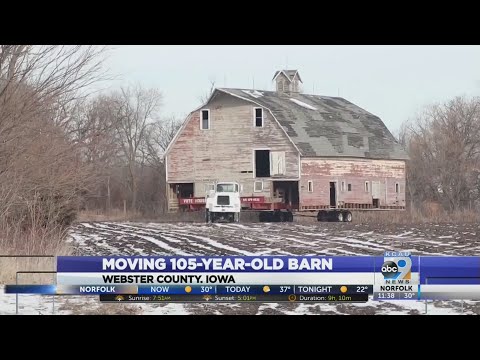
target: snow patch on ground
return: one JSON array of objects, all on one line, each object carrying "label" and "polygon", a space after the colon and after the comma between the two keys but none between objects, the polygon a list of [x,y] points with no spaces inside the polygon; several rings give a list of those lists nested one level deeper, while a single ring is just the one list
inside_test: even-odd
[{"label": "snow patch on ground", "polygon": [[187,256],[192,255],[179,249],[172,247],[164,242],[149,236],[145,236],[139,235],[135,235],[140,238],[148,241],[158,246],[163,249],[175,254],[180,255]]}]

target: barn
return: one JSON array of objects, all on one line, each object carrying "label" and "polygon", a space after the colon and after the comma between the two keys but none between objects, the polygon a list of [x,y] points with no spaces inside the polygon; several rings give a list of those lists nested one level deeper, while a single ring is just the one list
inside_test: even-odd
[{"label": "barn", "polygon": [[205,194],[212,189],[216,181],[236,181],[241,185],[242,207],[252,209],[288,209],[296,211],[316,211],[324,209],[405,209],[405,172],[407,155],[380,118],[342,98],[305,94],[301,92],[302,80],[297,70],[281,70],[274,74],[275,91],[263,91],[251,89],[219,88],[214,91],[206,104],[190,113],[165,153],[167,195],[169,211],[200,209],[204,206]]}]

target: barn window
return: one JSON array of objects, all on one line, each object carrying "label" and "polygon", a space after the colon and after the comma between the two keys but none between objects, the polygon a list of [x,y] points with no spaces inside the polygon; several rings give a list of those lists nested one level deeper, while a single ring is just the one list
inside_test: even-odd
[{"label": "barn window", "polygon": [[308,181],[308,192],[311,192],[309,193],[313,192],[313,181]]},{"label": "barn window", "polygon": [[201,129],[204,130],[209,130],[210,128],[210,110],[206,109],[201,111]]},{"label": "barn window", "polygon": [[400,185],[401,184],[397,183],[395,185],[395,191],[398,195],[400,192]]},{"label": "barn window", "polygon": [[368,194],[369,190],[369,182],[367,182],[369,181],[365,182],[365,192],[367,192]]},{"label": "barn window", "polygon": [[342,181],[341,184],[341,192],[345,192],[345,181]]},{"label": "barn window", "polygon": [[263,190],[263,181],[255,181],[254,186],[254,192],[262,192]]},{"label": "barn window", "polygon": [[262,127],[264,126],[263,115],[263,109],[261,108],[254,108],[254,117],[255,127]]},{"label": "barn window", "polygon": [[347,187],[347,189],[350,193],[352,190],[352,184],[348,184]]}]

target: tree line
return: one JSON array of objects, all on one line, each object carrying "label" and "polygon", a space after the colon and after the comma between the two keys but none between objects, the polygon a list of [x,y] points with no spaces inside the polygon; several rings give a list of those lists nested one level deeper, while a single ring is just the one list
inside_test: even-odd
[{"label": "tree line", "polygon": [[422,210],[428,204],[438,204],[443,210],[451,212],[462,210],[480,210],[480,98],[457,97],[446,102],[429,106],[415,120],[405,122],[400,131],[399,140],[404,146],[410,158],[407,164],[407,197],[410,208]]},{"label": "tree line", "polygon": [[155,215],[165,211],[165,171],[162,156],[169,143],[176,133],[180,123],[174,118],[163,118],[158,115],[162,102],[162,93],[156,89],[147,89],[137,85],[132,87],[119,89],[108,94],[94,97],[78,103],[72,115],[71,132],[73,142],[79,146],[82,160],[91,170],[96,180],[85,195],[84,209],[101,209],[108,212],[113,208],[123,207],[123,203],[127,204],[129,210]]},{"label": "tree line", "polygon": [[70,223],[79,210],[93,208],[107,211],[127,201],[130,210],[154,213],[164,212],[165,181],[162,154],[178,128],[180,122],[173,118],[161,118],[162,93],[156,89],[148,89],[138,85],[118,89],[107,93],[91,94],[92,85],[97,82],[110,79],[110,75],[104,72],[102,65],[108,49],[94,46],[58,46],[0,45],[0,218],[3,228],[9,224],[21,224],[24,229],[40,224],[44,226]]}]

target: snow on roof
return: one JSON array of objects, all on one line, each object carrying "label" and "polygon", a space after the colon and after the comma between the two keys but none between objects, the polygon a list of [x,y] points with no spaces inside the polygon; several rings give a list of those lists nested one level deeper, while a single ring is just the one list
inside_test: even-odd
[{"label": "snow on roof", "polygon": [[316,110],[318,109],[314,107],[301,101],[296,99],[290,98],[290,100],[298,105],[299,105],[305,108],[312,110]]},{"label": "snow on roof", "polygon": [[249,95],[255,98],[258,98],[263,96],[263,93],[260,92],[255,90],[251,91],[252,90],[241,90],[248,95]]}]

